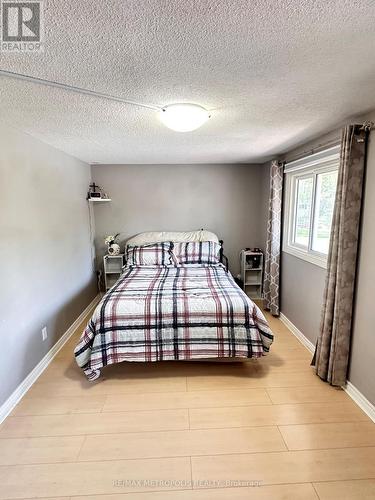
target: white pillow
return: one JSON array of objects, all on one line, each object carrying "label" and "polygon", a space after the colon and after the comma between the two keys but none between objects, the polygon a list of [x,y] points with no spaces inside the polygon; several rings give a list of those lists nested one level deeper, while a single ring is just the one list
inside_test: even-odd
[{"label": "white pillow", "polygon": [[178,232],[169,232],[165,231],[161,232],[147,232],[141,233],[127,240],[126,245],[133,246],[140,246],[148,244],[169,241],[175,242],[204,241],[213,241],[217,243],[219,242],[217,235],[209,231],[203,230],[196,230],[198,231]]}]

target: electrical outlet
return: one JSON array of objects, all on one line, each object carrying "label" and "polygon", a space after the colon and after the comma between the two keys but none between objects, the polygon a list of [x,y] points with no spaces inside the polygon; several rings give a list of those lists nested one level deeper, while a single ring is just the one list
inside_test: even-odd
[{"label": "electrical outlet", "polygon": [[43,327],[42,332],[42,340],[44,341],[46,340],[48,335],[47,331],[47,327],[45,327],[47,326]]}]

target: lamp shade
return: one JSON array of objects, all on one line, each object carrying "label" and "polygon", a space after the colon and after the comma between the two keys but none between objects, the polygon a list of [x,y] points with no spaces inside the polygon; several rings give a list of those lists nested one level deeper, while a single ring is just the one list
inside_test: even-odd
[{"label": "lamp shade", "polygon": [[200,105],[189,103],[177,103],[163,107],[160,113],[160,118],[164,125],[173,130],[179,132],[187,132],[195,130],[202,126],[210,117],[209,111]]}]

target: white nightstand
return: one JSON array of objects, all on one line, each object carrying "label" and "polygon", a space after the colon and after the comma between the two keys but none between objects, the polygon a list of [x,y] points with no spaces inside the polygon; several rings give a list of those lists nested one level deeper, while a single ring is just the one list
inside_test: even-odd
[{"label": "white nightstand", "polygon": [[255,299],[262,299],[263,266],[263,252],[255,252],[243,250],[241,253],[241,278],[243,282],[243,287],[244,291],[248,294],[250,298]]},{"label": "white nightstand", "polygon": [[106,291],[110,289],[115,283],[121,275],[122,271],[124,258],[124,254],[120,254],[115,256],[105,255],[103,258],[104,271],[105,287]]}]

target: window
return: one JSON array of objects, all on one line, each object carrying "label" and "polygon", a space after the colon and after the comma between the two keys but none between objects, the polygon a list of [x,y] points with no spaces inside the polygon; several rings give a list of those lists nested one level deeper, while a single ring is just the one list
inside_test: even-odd
[{"label": "window", "polygon": [[321,266],[326,267],[337,182],[339,159],[339,148],[335,147],[323,152],[312,155],[307,158],[290,163],[286,166],[286,196],[283,250],[300,258]]}]

